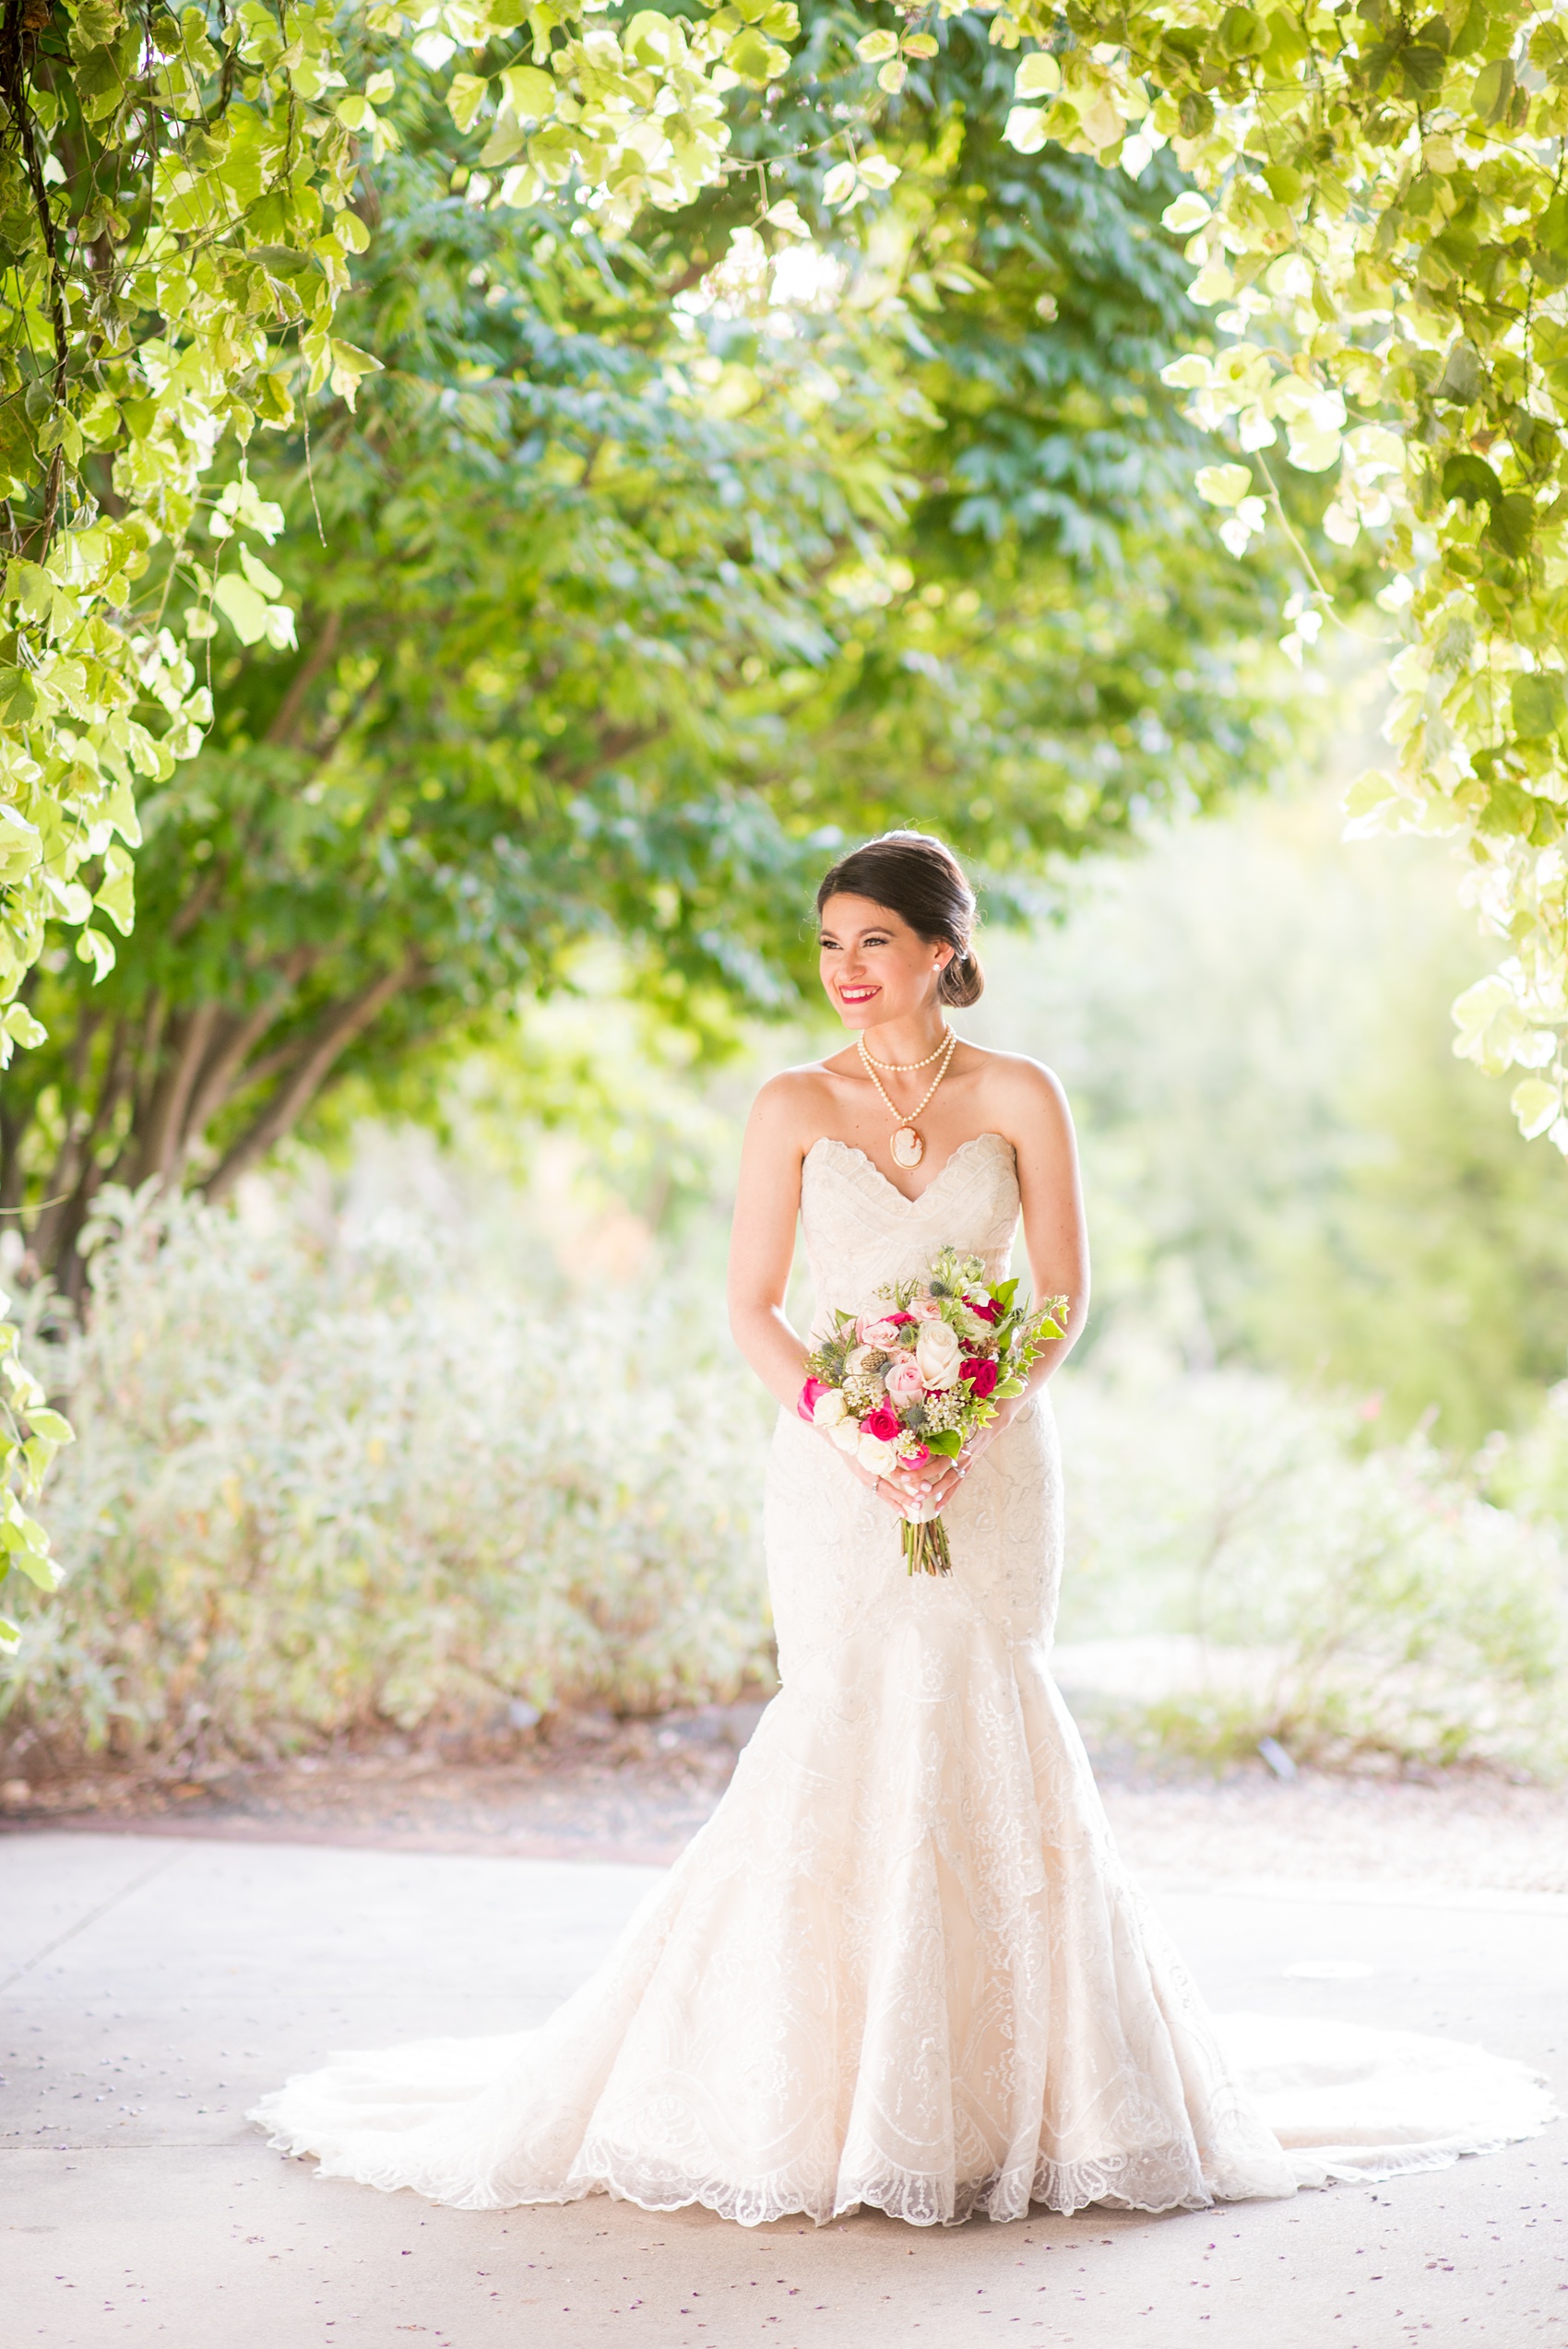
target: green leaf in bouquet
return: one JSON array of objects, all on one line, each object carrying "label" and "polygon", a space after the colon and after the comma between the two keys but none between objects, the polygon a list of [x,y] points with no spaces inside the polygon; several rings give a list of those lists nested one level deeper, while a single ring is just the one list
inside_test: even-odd
[{"label": "green leaf in bouquet", "polygon": [[962,1439],[956,1430],[949,1430],[932,1433],[924,1438],[930,1451],[950,1457],[956,1456],[962,1448]]},{"label": "green leaf in bouquet", "polygon": [[1011,1397],[1026,1393],[1026,1382],[1014,1376],[999,1382],[994,1393],[998,1397]]},{"label": "green leaf in bouquet", "polygon": [[992,1295],[1004,1309],[1011,1307],[1019,1286],[1019,1279],[1015,1276],[993,1287]]}]

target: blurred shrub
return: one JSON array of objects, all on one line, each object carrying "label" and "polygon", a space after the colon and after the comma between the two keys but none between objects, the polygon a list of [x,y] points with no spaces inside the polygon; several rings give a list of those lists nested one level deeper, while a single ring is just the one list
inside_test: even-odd
[{"label": "blurred shrub", "polygon": [[50,1489],[48,1522],[69,1580],[53,1601],[28,1605],[25,1641],[0,1701],[60,1758],[87,1747],[166,1754],[247,1753],[371,1725],[485,1724],[518,1697],[540,1708],[594,1699],[630,1712],[722,1693],[771,1668],[757,1524],[766,1400],[703,1352],[719,1324],[672,1292],[583,1299],[562,1287],[542,1251],[538,1286],[463,1260],[461,1240],[405,1212],[382,1212],[368,1231],[310,1218],[253,1192],[248,1214],[117,1199],[115,1234],[96,1253],[90,1325],[55,1365],[80,1439]]},{"label": "blurred shrub", "polygon": [[980,1041],[1038,1053],[1063,1077],[1081,1124],[1097,1264],[1091,1351],[1127,1323],[1161,1326],[1193,1364],[1245,1362],[1303,1383],[1382,1395],[1384,1432],[1403,1436],[1437,1406],[1436,1440],[1448,1450],[1473,1450],[1494,1430],[1526,1426],[1568,1362],[1568,1173],[1559,1154],[1523,1142],[1501,1089],[1453,1056],[1450,1001],[1485,966],[1489,947],[1455,897],[1447,843],[1384,840],[1341,845],[1337,787],[1324,795],[1254,801],[1226,821],[1162,829],[1143,858],[1078,869],[1063,927],[1027,943],[993,936],[986,952],[992,984],[964,1027]]},{"label": "blurred shrub", "polygon": [[[80,1436],[50,1490],[50,1526],[69,1579],[51,1601],[22,1596],[28,1634],[0,1702],[62,1762],[91,1748],[192,1760],[255,1753],[361,1728],[490,1727],[517,1697],[540,1708],[595,1701],[629,1713],[732,1692],[772,1670],[757,1517],[770,1405],[728,1354],[711,1275],[647,1275],[636,1290],[583,1278],[588,1258],[563,1270],[527,1223],[383,1151],[332,1207],[308,1188],[252,1190],[237,1212],[116,1200],[113,1229],[97,1254],[91,1325],[55,1358]],[[1220,1759],[1272,1735],[1302,1759],[1485,1760],[1547,1772],[1568,1759],[1568,1619],[1560,1512],[1568,1516],[1568,1406],[1461,1472],[1421,1434],[1368,1452],[1369,1420],[1251,1370],[1189,1370],[1126,1329],[1056,1385],[1068,1466],[1070,1549],[1062,1628],[1074,1701],[1091,1724]]]},{"label": "blurred shrub", "polygon": [[[1158,1355],[1109,1352],[1095,1368],[1059,1382],[1073,1532],[1062,1628],[1064,1641],[1138,1639],[1125,1653],[1122,1671],[1083,1667],[1088,1708],[1112,1726],[1217,1757],[1251,1750],[1265,1736],[1318,1762],[1380,1753],[1408,1761],[1486,1760],[1550,1772],[1568,1761],[1568,1578],[1560,1531],[1483,1499],[1476,1476],[1455,1469],[1421,1433],[1370,1453],[1360,1448],[1358,1415],[1346,1407],[1305,1400],[1279,1382],[1245,1370],[1182,1371]],[[1125,1654],[1141,1656],[1145,1686],[1129,1688]],[[1554,1440],[1568,1453],[1568,1412]]]}]

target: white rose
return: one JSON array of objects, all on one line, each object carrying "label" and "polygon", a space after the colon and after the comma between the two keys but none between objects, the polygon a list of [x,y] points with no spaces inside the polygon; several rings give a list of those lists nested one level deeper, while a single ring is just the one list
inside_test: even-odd
[{"label": "white rose", "polygon": [[855,1455],[862,1440],[861,1436],[857,1421],[847,1414],[829,1428],[830,1439],[837,1448],[848,1454]]},{"label": "white rose", "polygon": [[916,1360],[925,1384],[929,1389],[947,1389],[956,1384],[959,1378],[962,1352],[958,1336],[944,1322],[932,1322],[923,1326],[916,1347]]},{"label": "white rose", "polygon": [[817,1426],[831,1430],[847,1417],[848,1406],[841,1389],[831,1388],[817,1397],[813,1407],[813,1419]]},{"label": "white rose", "polygon": [[856,1449],[856,1456],[860,1465],[874,1476],[880,1477],[889,1475],[897,1464],[897,1456],[896,1445],[869,1435],[861,1435]]}]

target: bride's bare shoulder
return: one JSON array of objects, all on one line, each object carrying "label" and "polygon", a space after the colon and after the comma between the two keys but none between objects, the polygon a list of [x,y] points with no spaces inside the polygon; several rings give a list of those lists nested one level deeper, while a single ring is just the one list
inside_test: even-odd
[{"label": "bride's bare shoulder", "polygon": [[[1070,1116],[1064,1088],[1053,1070],[1029,1056],[972,1047],[980,1056],[980,1076],[987,1100],[1001,1121],[1009,1118],[1056,1124]],[[1000,1130],[1011,1131],[1004,1122]]]},{"label": "bride's bare shoulder", "polygon": [[832,1095],[829,1080],[820,1063],[809,1063],[778,1072],[765,1082],[754,1097],[751,1116],[753,1128],[780,1138],[810,1132],[814,1137],[821,1132],[831,1109]]}]

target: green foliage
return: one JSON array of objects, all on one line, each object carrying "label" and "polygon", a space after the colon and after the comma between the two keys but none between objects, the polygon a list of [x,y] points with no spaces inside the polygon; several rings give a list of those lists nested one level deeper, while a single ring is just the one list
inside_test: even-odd
[{"label": "green foliage", "polygon": [[413,57],[439,72],[464,44],[471,65],[450,75],[445,102],[455,126],[478,145],[472,201],[523,208],[556,194],[574,195],[608,237],[624,235],[645,207],[679,211],[722,175],[730,135],[723,92],[739,83],[764,86],[790,65],[789,53],[778,44],[797,37],[800,18],[789,0],[713,6],[707,23],[660,10],[620,11],[592,1],[546,0],[523,9],[512,0],[463,0],[463,5],[414,13],[384,6],[372,12],[377,30],[394,37],[432,16],[437,18],[411,42]]},{"label": "green foliage", "polygon": [[1479,1759],[1553,1774],[1568,1762],[1562,1718],[1568,1680],[1568,1560],[1556,1531],[1492,1505],[1421,1436],[1365,1454],[1351,1414],[1294,1397],[1278,1382],[1247,1371],[1180,1372],[1168,1360],[1135,1352],[1058,1382],[1064,1443],[1073,1472],[1073,1548],[1064,1586],[1063,1640],[1114,1643],[1065,1653],[1063,1674],[1079,1710],[1109,1726],[1218,1757],[1250,1752],[1268,1735],[1300,1757],[1331,1764],[1369,1753],[1436,1763]]},{"label": "green foliage", "polygon": [[[292,420],[296,373],[312,391],[332,379],[346,395],[374,361],[331,338],[334,303],[366,231],[350,207],[358,148],[331,93],[345,87],[330,7],[129,12],[118,0],[86,0],[51,13],[8,10],[0,47],[0,91],[7,134],[0,153],[0,222],[9,273],[0,331],[0,493],[5,536],[0,580],[0,783],[6,812],[0,1000],[9,1000],[39,955],[48,920],[77,928],[77,955],[100,977],[114,961],[109,931],[129,931],[137,777],[163,782],[197,744],[209,707],[188,660],[162,626],[170,561],[178,566],[218,441]],[[226,511],[256,528],[257,509],[232,485]],[[6,1041],[34,1041],[26,1015],[17,1016]],[[269,624],[280,642],[292,633],[281,606]],[[229,588],[255,602],[255,588],[236,575]]]},{"label": "green foliage", "polygon": [[26,1609],[26,1641],[3,1689],[10,1731],[39,1730],[54,1748],[191,1758],[263,1752],[319,1736],[383,1725],[485,1725],[516,1696],[541,1708],[598,1700],[634,1713],[735,1689],[770,1668],[756,1524],[766,1407],[736,1389],[731,1369],[693,1352],[694,1317],[675,1293],[564,1295],[545,1250],[505,1266],[408,1208],[317,1240],[317,1216],[231,1212],[172,1201],[159,1210],[119,1194],[107,1203],[116,1238],[97,1255],[91,1326],[60,1364],[82,1440],[50,1490],[48,1524],[72,1574],[46,1609]]},{"label": "green foliage", "polygon": [[[1525,1066],[1514,1100],[1523,1129],[1568,1145],[1568,896],[1559,840],[1568,800],[1568,689],[1562,666],[1560,392],[1567,357],[1568,214],[1560,186],[1568,48],[1555,21],[1515,4],[1416,23],[1382,0],[1355,11],[1150,1],[1107,15],[1079,0],[1014,0],[1001,8],[940,5],[866,32],[861,11],[808,5],[794,61],[732,9],[719,9],[696,46],[730,37],[729,73],[760,93],[736,106],[736,138],[719,129],[701,169],[712,178],[754,161],[765,216],[803,227],[795,196],[768,204],[777,185],[802,186],[884,255],[907,234],[921,162],[948,145],[1002,135],[1019,160],[1062,148],[1142,179],[1169,149],[1194,183],[1164,215],[1197,270],[1192,299],[1218,310],[1218,329],[1164,369],[1167,385],[1194,394],[1194,422],[1233,433],[1242,461],[1201,468],[1195,486],[1222,513],[1219,538],[1238,556],[1265,530],[1272,505],[1303,572],[1285,647],[1299,659],[1335,609],[1336,574],[1360,593],[1363,572],[1342,555],[1366,535],[1391,578],[1379,599],[1397,628],[1389,730],[1400,765],[1362,777],[1349,803],[1360,825],[1450,835],[1476,863],[1483,914],[1515,949],[1483,995],[1458,1005],[1460,1050],[1489,1067]],[[624,107],[648,105],[636,71],[671,53],[670,31],[649,41],[641,18],[595,38]],[[623,160],[624,197],[600,129],[586,198],[627,223],[638,199],[679,200]],[[951,289],[1006,296],[954,249],[907,280],[917,310]],[[593,109],[598,68],[568,41],[558,115]],[[505,76],[460,76],[452,94],[459,121],[506,90]],[[986,23],[993,70],[974,73],[975,25]],[[521,196],[544,184],[531,150]],[[502,142],[528,143],[516,108]],[[784,9],[772,31],[792,41],[795,11]],[[528,84],[541,110],[549,94],[536,70]]]},{"label": "green foliage", "polygon": [[[350,208],[356,146],[333,91],[346,87],[330,5],[143,9],[110,0],[30,8],[11,0],[0,26],[0,241],[6,270],[0,303],[0,1067],[44,1033],[19,992],[43,950],[49,923],[76,930],[78,961],[101,979],[133,920],[132,850],[141,838],[134,795],[137,778],[164,782],[197,745],[210,706],[187,657],[162,623],[170,564],[179,565],[204,476],[224,433],[291,421],[296,373],[314,389],[330,380],[346,393],[374,361],[332,336],[334,302],[366,231]],[[52,1445],[49,1415],[7,1338],[0,1441],[5,1548],[45,1585],[52,1579],[40,1533],[21,1505],[36,1489]],[[264,601],[248,575],[225,591],[280,643],[291,635],[287,607]],[[228,507],[255,523],[241,475]]]},{"label": "green foliage", "polygon": [[[1017,95],[1062,94],[1014,109],[1007,135],[1025,152],[1050,139],[1137,171],[1167,141],[1195,185],[1166,215],[1199,271],[1191,291],[1229,339],[1176,362],[1167,380],[1194,391],[1196,421],[1233,432],[1246,462],[1209,469],[1198,488],[1229,514],[1221,536],[1239,553],[1278,500],[1267,454],[1283,440],[1289,468],[1333,481],[1323,528],[1341,547],[1372,531],[1391,579],[1378,599],[1407,641],[1391,664],[1396,772],[1365,776],[1349,802],[1362,826],[1447,835],[1470,857],[1482,915],[1514,949],[1495,978],[1458,1005],[1461,1051],[1491,1068],[1526,1067],[1514,1101],[1523,1127],[1568,1149],[1568,870],[1560,846],[1568,795],[1562,633],[1568,573],[1562,552],[1568,218],[1561,184],[1568,106],[1568,43],[1555,17],[1514,2],[1419,21],[1381,0],[1347,9],[1203,7],[1159,0],[1107,14],[1074,0],[1016,0],[992,17],[991,39],[1022,55]],[[1333,602],[1315,572],[1301,607],[1315,629]]]},{"label": "green foliage", "polygon": [[[1230,638],[1253,619],[1231,565],[1182,527],[1177,472],[1193,436],[1157,382],[1183,306],[1156,232],[1158,200],[1063,159],[1017,176],[996,141],[926,159],[900,249],[909,283],[934,266],[973,172],[1006,163],[1005,315],[928,316],[916,342],[888,333],[889,268],[846,247],[789,275],[802,241],[776,223],[747,227],[724,192],[615,251],[512,206],[471,200],[458,138],[427,80],[410,71],[384,109],[389,148],[364,183],[380,221],[340,318],[386,363],[356,402],[322,394],[308,445],[280,436],[253,453],[250,489],[266,521],[285,516],[300,646],[245,641],[231,610],[177,580],[168,612],[206,647],[218,715],[202,754],[143,801],[142,926],[99,986],[62,961],[40,977],[35,1001],[51,1031],[11,1089],[0,1205],[27,1208],[36,1258],[65,1268],[99,1184],[196,1171],[221,1193],[339,1081],[359,1104],[429,1102],[428,1072],[459,1042],[493,1044],[517,1002],[576,984],[585,943],[613,939],[647,1009],[710,1051],[746,1013],[795,1003],[812,881],[841,832],[913,818],[940,826],[991,866],[1002,901],[1051,859],[1124,836],[1149,804],[1204,805],[1277,737]],[[1072,319],[1054,355],[1028,288],[1050,282]],[[1116,413],[1114,368],[1139,368],[1150,415]],[[961,448],[962,488],[935,468],[945,440]],[[1117,328],[1109,356],[1089,329],[1096,306]]]}]

